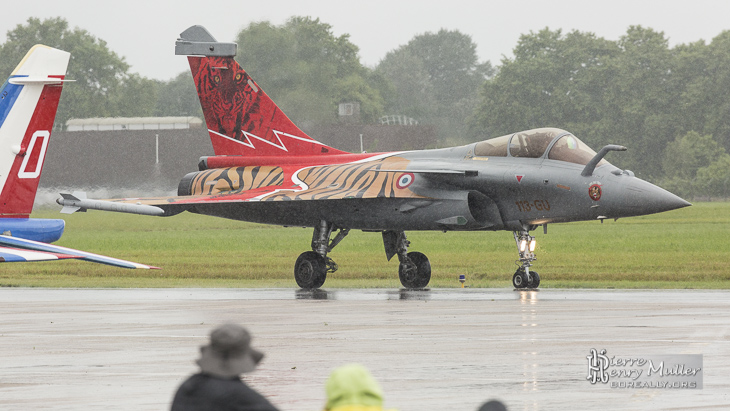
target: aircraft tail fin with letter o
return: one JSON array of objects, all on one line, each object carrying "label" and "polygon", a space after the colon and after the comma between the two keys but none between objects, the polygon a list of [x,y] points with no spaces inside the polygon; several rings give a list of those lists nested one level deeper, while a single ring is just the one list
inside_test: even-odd
[{"label": "aircraft tail fin with letter o", "polygon": [[154,267],[50,244],[61,237],[65,226],[64,220],[30,218],[59,101],[70,56],[68,52],[36,44],[26,55],[0,89],[0,263],[17,262],[46,261],[71,258],[120,267],[149,269]]},{"label": "aircraft tail fin with letter o", "polygon": [[217,156],[235,155],[250,157],[275,156],[314,156],[346,153],[323,144],[311,138],[295,125],[271,99],[235,61],[236,47],[235,43],[218,43],[203,26],[193,26],[182,33],[176,44],[176,55],[188,55],[189,63],[204,114],[214,151]]},{"label": "aircraft tail fin with letter o", "polygon": [[41,45],[36,45],[26,55],[0,89],[0,217],[11,218],[27,218],[31,213],[55,117],[70,56],[67,52]]}]

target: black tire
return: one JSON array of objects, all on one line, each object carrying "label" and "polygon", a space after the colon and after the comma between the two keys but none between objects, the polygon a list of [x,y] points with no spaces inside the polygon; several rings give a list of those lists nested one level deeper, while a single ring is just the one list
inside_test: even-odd
[{"label": "black tire", "polygon": [[524,269],[520,268],[514,273],[512,281],[513,281],[513,286],[517,289],[524,288],[526,287],[528,282],[526,276]]},{"label": "black tire", "polygon": [[405,264],[400,264],[399,269],[399,278],[403,286],[408,289],[418,289],[426,287],[430,281],[431,275],[431,269],[430,262],[424,254],[419,252],[410,252],[407,255],[416,268],[415,270],[406,270]]},{"label": "black tire", "polygon": [[540,283],[540,277],[537,271],[530,271],[531,281],[527,283],[527,288],[538,288]]},{"label": "black tire", "polygon": [[319,288],[325,283],[327,270],[325,259],[314,251],[309,251],[301,254],[296,261],[294,272],[296,283],[303,289],[314,289]]}]

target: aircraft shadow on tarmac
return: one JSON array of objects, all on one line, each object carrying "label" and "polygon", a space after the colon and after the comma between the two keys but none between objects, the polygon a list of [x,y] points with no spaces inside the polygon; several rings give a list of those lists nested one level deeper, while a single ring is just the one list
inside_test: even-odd
[{"label": "aircraft shadow on tarmac", "polygon": [[[384,298],[390,300],[415,301],[443,300],[453,293],[460,294],[454,289],[439,289],[433,290],[429,288],[417,289],[410,289],[402,288],[397,290],[367,289],[359,289],[327,290],[319,288],[317,289],[297,289],[294,293],[295,299],[300,300],[353,300],[351,299],[380,300]],[[536,304],[538,301],[539,290],[531,290],[515,289],[514,297],[522,303],[532,304]],[[475,289],[466,291],[463,295],[463,299],[472,299],[477,297],[481,300],[483,296],[478,290]]]},{"label": "aircraft shadow on tarmac", "polygon": [[[431,289],[407,289],[403,288],[396,291],[387,291],[387,300],[421,300],[423,301],[431,299]],[[298,300],[337,300],[337,292],[320,289],[299,289],[295,291],[295,298]]]},{"label": "aircraft shadow on tarmac", "polygon": [[295,291],[295,298],[298,300],[336,300],[335,292],[321,289],[299,289]]}]

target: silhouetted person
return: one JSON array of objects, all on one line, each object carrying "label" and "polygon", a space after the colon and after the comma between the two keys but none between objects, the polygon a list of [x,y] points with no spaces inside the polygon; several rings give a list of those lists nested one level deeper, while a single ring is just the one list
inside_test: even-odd
[{"label": "silhouetted person", "polygon": [[482,405],[478,410],[479,411],[507,411],[507,409],[505,405],[500,401],[496,400],[490,400]]},{"label": "silhouetted person", "polygon": [[200,372],[189,377],[178,389],[174,397],[171,411],[223,411],[228,410],[245,411],[278,411],[275,407],[261,395],[246,385],[240,378],[240,374],[253,371],[265,354],[250,347],[251,336],[243,327],[233,324],[225,324],[213,330],[210,335],[210,344],[201,347],[201,358],[196,361],[200,368]]},{"label": "silhouetted person", "polygon": [[324,409],[326,411],[381,411],[383,403],[383,393],[381,387],[364,366],[357,364],[344,365],[333,370],[326,383],[327,402]]}]

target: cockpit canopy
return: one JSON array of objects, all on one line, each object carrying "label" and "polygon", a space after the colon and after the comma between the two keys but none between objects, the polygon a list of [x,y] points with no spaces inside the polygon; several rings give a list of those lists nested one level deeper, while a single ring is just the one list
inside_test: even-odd
[{"label": "cockpit canopy", "polygon": [[[569,162],[582,165],[586,165],[597,153],[569,132],[555,128],[539,128],[499,137],[477,143],[474,148],[474,157],[512,157],[535,158],[547,158],[553,160]],[[606,160],[601,160],[596,167],[607,164]]]}]

